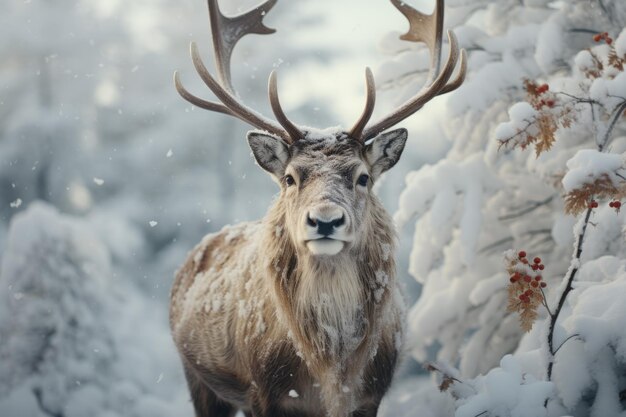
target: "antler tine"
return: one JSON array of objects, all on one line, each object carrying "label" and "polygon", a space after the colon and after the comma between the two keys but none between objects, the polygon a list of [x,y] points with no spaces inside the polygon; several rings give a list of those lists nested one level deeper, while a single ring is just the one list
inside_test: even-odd
[{"label": "antler tine", "polygon": [[174,81],[176,89],[180,96],[190,103],[196,106],[207,110],[221,113],[237,117],[240,117],[225,106],[221,104],[205,100],[195,96],[188,91],[182,84],[179,77],[178,71],[175,71],[174,76]]},{"label": "antler tine", "polygon": [[349,133],[349,136],[358,140],[362,140],[362,134],[373,113],[376,99],[376,90],[374,78],[370,68],[366,66],[365,76],[366,74],[366,90],[367,98],[365,108],[360,118],[352,128]]},{"label": "antler tine", "polygon": [[[406,34],[402,35],[400,39],[418,42],[425,42],[430,52],[431,62],[428,80],[425,85],[417,95],[406,102],[393,112],[366,129],[362,135],[361,141],[365,141],[403,120],[420,109],[429,101],[439,95],[455,90],[463,83],[466,72],[466,55],[464,50],[459,51],[457,39],[453,32],[447,31],[449,42],[449,54],[444,66],[440,71],[444,8],[443,0],[437,0],[435,11],[429,15],[420,12],[400,0],[390,0],[395,7],[409,20],[410,28]],[[460,55],[460,68],[456,77],[450,83],[449,81],[459,60]]]},{"label": "antler tine", "polygon": [[280,103],[278,94],[277,77],[276,71],[275,70],[271,72],[269,79],[269,97],[271,106],[277,120],[289,134],[290,141],[288,142],[293,143],[304,136],[300,129],[290,121],[284,112]]},{"label": "antler tine", "polygon": [[467,69],[467,54],[465,49],[461,49],[460,54],[460,68],[455,79],[451,82],[447,83],[445,87],[437,95],[442,95],[455,90],[461,86],[465,80]]},{"label": "antler tine", "polygon": [[272,121],[265,118],[241,103],[224,87],[217,82],[209,72],[203,62],[199,54],[197,46],[193,41],[190,46],[193,63],[200,77],[221,102],[241,119],[262,130],[275,133],[284,139],[289,139],[288,133],[283,129]]},{"label": "antler tine", "polygon": [[[458,62],[459,52],[458,43],[453,32],[449,31],[447,32],[450,44],[449,54],[445,65],[434,81],[414,97],[409,100],[393,112],[366,129],[362,136],[362,142],[372,137],[405,119],[423,107],[429,101],[440,94],[451,91],[459,86],[464,79],[466,67],[465,64],[466,59],[462,58],[462,67],[458,76],[449,85],[448,82]],[[464,53],[460,55],[464,57]]]},{"label": "antler tine", "polygon": [[210,24],[212,33],[212,38],[214,49],[215,61],[218,72],[218,78],[223,86],[230,92],[234,94],[234,90],[232,86],[231,75],[230,62],[233,50],[238,41],[247,34],[272,34],[276,31],[264,25],[263,18],[274,6],[278,0],[268,0],[264,3],[245,13],[234,17],[228,17],[221,13],[217,0],[207,0],[208,4]]},{"label": "antler tine", "polygon": [[444,11],[444,0],[436,0],[436,4],[435,9],[432,14],[425,14],[418,11],[401,0],[390,0],[395,7],[406,17],[409,22],[409,28],[408,32],[400,37],[400,39],[413,42],[424,42],[428,47],[430,52],[431,64],[429,80],[433,79],[439,71],[441,63],[442,35],[443,31]]}]

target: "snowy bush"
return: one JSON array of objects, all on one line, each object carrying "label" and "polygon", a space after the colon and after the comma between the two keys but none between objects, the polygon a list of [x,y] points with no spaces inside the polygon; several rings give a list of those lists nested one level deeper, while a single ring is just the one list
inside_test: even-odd
[{"label": "snowy bush", "polygon": [[[43,204],[33,204],[29,209],[14,218],[8,233],[7,244],[0,270],[0,412],[3,417],[38,417],[50,415],[62,415],[67,417],[98,416],[167,416],[190,411],[183,379],[169,334],[165,312],[155,304],[147,301],[130,283],[115,277],[111,269],[109,252],[85,222],[60,215],[55,209]],[[160,318],[146,322],[146,317]]]}]

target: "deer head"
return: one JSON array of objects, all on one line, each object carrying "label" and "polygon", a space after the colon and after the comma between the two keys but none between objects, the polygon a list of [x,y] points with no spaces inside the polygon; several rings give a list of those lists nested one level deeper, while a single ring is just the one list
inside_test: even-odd
[{"label": "deer head", "polygon": [[[195,42],[191,44],[191,56],[198,74],[221,103],[207,101],[193,95],[183,87],[176,72],[174,78],[177,90],[184,99],[201,108],[239,118],[258,129],[248,134],[248,142],[258,164],[280,184],[281,191],[277,207],[283,211],[287,232],[298,251],[316,255],[334,255],[358,246],[373,223],[364,221],[375,202],[372,187],[374,181],[384,172],[394,166],[400,157],[407,139],[406,129],[386,131],[417,111],[436,96],[455,90],[463,83],[466,70],[465,50],[459,50],[456,37],[448,30],[449,52],[445,65],[440,69],[443,23],[443,0],[437,0],[435,11],[430,15],[421,13],[399,0],[391,0],[392,4],[409,19],[410,29],[401,39],[425,43],[430,50],[431,68],[427,83],[416,95],[390,113],[374,123],[369,123],[374,109],[376,94],[374,78],[369,67],[365,70],[367,101],[362,115],[349,131],[316,131],[298,126],[288,119],[280,104],[276,70],[269,76],[269,98],[276,122],[261,115],[238,100],[231,81],[230,60],[235,45],[244,36],[251,33],[268,34],[275,32],[263,24],[262,18],[275,4],[277,0],[269,0],[249,12],[233,17],[227,17],[221,13],[216,0],[208,0],[209,13],[218,79],[212,76],[201,59]],[[460,60],[458,74],[451,79]]]}]

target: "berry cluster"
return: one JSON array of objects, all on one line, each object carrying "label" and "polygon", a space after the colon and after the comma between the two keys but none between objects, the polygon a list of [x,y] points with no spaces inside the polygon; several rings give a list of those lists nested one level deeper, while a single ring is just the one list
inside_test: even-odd
[{"label": "berry cluster", "polygon": [[[614,209],[615,209],[616,213],[619,213],[621,208],[621,201],[617,200],[616,200],[609,202],[608,206]],[[593,209],[598,208],[599,206],[598,202],[594,199],[593,199],[588,203],[588,208]]]},{"label": "berry cluster", "polygon": [[[517,298],[524,303],[528,303],[531,301],[531,297],[535,294],[535,289],[544,288],[548,285],[543,280],[542,275],[535,275],[534,279],[529,273],[521,272],[517,270],[510,275],[510,282],[513,284],[518,283],[518,291],[519,293]],[[526,251],[520,251],[518,254],[518,262],[529,266],[533,271],[544,270],[545,266],[541,262],[541,258],[537,257],[533,258],[533,263],[529,265],[529,261],[526,256],[527,256]]]},{"label": "berry cluster", "polygon": [[[546,106],[550,108],[553,108],[555,104],[555,100],[553,99],[552,99],[543,98],[537,102],[538,106],[535,106],[538,108]],[[541,96],[549,91],[549,85],[544,83],[536,87],[535,91],[536,91],[537,95]]]},{"label": "berry cluster", "polygon": [[602,32],[604,33],[599,33],[593,36],[593,40],[596,42],[599,42],[603,40],[607,43],[606,44],[610,45],[613,43],[613,39],[610,37],[609,36],[607,32]]},{"label": "berry cluster", "polygon": [[505,256],[508,264],[507,268],[510,278],[510,283],[508,286],[508,304],[507,311],[518,313],[521,327],[524,331],[530,331],[538,315],[537,309],[542,305],[546,306],[543,290],[547,285],[543,280],[541,273],[544,269],[541,258],[537,257],[533,258],[528,256],[524,250],[517,253],[510,251]]}]

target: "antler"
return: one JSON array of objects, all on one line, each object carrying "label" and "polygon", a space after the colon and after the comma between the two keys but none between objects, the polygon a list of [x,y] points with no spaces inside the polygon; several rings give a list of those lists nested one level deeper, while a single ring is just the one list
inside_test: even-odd
[{"label": "antler", "polygon": [[[425,86],[414,96],[390,114],[384,117],[369,127],[365,128],[373,110],[373,104],[375,100],[375,90],[373,86],[373,80],[367,74],[367,100],[366,109],[361,117],[350,133],[351,137],[364,142],[383,131],[397,124],[423,107],[428,101],[437,96],[455,90],[463,83],[466,73],[466,53],[463,49],[459,52],[458,42],[452,31],[447,32],[450,46],[449,55],[443,68],[440,72],[444,8],[444,0],[437,0],[435,11],[429,15],[419,12],[401,0],[390,0],[395,7],[408,19],[410,26],[409,31],[400,37],[401,39],[415,42],[424,42],[430,50],[430,67],[429,76]],[[460,55],[460,68],[455,78],[451,82],[450,79],[459,60]]]},{"label": "antler", "polygon": [[207,0],[208,5],[214,53],[219,82],[208,71],[199,54],[196,43],[192,42],[190,47],[193,64],[201,78],[222,104],[201,99],[187,91],[181,83],[177,71],[174,75],[174,80],[177,91],[187,101],[203,109],[230,115],[238,118],[257,128],[276,134],[286,141],[292,143],[303,136],[300,130],[288,120],[283,111],[278,100],[275,76],[273,83],[270,78],[269,92],[273,110],[280,125],[256,112],[237,99],[235,91],[232,86],[230,63],[233,50],[238,41],[247,34],[270,34],[276,31],[265,26],[263,22],[264,15],[276,4],[277,0],[269,0],[252,10],[234,17],[228,17],[222,14],[216,0]]}]

